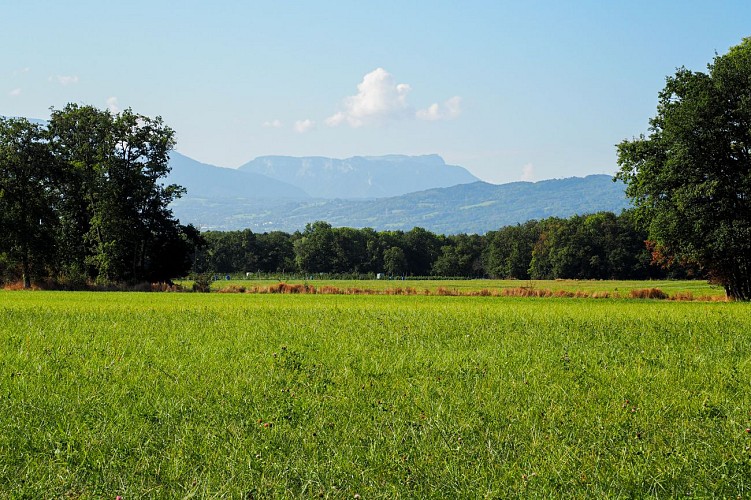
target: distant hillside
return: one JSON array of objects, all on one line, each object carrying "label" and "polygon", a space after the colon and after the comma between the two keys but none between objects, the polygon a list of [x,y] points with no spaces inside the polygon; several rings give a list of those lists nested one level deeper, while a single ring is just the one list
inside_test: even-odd
[{"label": "distant hillside", "polygon": [[190,198],[217,198],[221,199],[236,198],[246,198],[250,199],[265,198],[280,198],[286,200],[295,200],[310,199],[309,195],[302,190],[290,184],[255,173],[228,168],[224,168],[202,163],[176,152],[172,151],[170,155],[170,166],[172,170],[166,180],[167,185],[173,183],[185,187]]},{"label": "distant hillside", "polygon": [[257,158],[240,167],[240,171],[261,174],[296,186],[316,198],[336,199],[379,198],[396,196],[437,187],[447,187],[475,182],[479,180],[465,169],[459,166],[447,165],[439,155],[412,156],[389,155],[376,157],[355,157],[344,159],[337,159],[321,157],[302,157],[268,156]]},{"label": "distant hillside", "polygon": [[563,217],[600,211],[612,211],[618,213],[629,205],[625,197],[623,184],[613,182],[610,175],[593,175],[583,178],[573,178],[535,182],[520,182],[498,185],[478,182],[451,187],[426,190],[395,197],[371,200],[313,200],[293,202],[263,199],[232,199],[228,197],[196,199],[191,196],[173,203],[174,213],[183,222],[197,223],[207,228],[225,230],[248,228],[256,232],[279,230],[291,232],[303,229],[306,223],[322,219],[335,226],[370,227],[379,230],[399,229],[408,230],[416,225],[441,234],[470,233],[482,233],[529,220],[555,216]]},{"label": "distant hillside", "polygon": [[[48,122],[47,120],[38,119],[34,118],[26,118],[29,122],[35,124],[39,125],[46,126]],[[17,117],[12,117],[8,116],[0,115],[0,118],[4,119],[19,118]]]}]

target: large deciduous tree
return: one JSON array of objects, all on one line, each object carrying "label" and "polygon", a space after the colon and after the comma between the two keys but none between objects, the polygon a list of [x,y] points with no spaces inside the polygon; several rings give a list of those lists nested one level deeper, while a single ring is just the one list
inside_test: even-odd
[{"label": "large deciduous tree", "polygon": [[184,191],[179,186],[165,185],[164,178],[169,172],[169,153],[174,144],[174,132],[158,117],[153,119],[128,110],[115,114],[92,107],[71,104],[60,110],[53,110],[47,126],[33,124],[24,119],[0,119],[0,273],[3,279],[21,279],[27,288],[33,278],[54,278],[69,284],[81,284],[87,281],[110,282],[166,281],[187,272],[192,262],[191,254],[200,237],[194,228],[182,226],[173,217],[168,205]]},{"label": "large deciduous tree", "polygon": [[56,264],[55,236],[58,223],[54,209],[58,202],[58,195],[56,183],[56,163],[47,146],[43,129],[25,119],[0,119],[0,254],[5,253],[9,261],[19,263],[21,279],[25,288],[30,288],[32,276],[41,276],[43,268]]},{"label": "large deciduous tree", "polygon": [[659,248],[660,252],[676,260],[698,264],[707,272],[710,278],[724,287],[728,297],[738,300],[751,300],[751,38],[746,38],[726,54],[716,56],[706,72],[696,72],[681,68],[668,78],[664,89],[660,93],[656,116],[650,120],[649,135],[623,141],[618,146],[618,162],[621,168],[617,176],[627,184],[627,194],[638,207],[639,215],[647,224],[650,238]]},{"label": "large deciduous tree", "polygon": [[[63,196],[60,211],[62,242],[70,257],[69,269],[101,282],[133,282],[142,280],[169,279],[157,268],[166,261],[161,255],[166,247],[173,250],[182,248],[183,232],[167,206],[183,192],[178,186],[162,184],[162,180],[169,172],[169,153],[174,145],[174,131],[165,125],[160,118],[150,118],[128,110],[115,114],[92,107],[70,104],[61,110],[53,110],[49,125],[50,144],[54,153],[65,166],[61,189]],[[182,261],[182,256],[174,256],[175,261]]]}]

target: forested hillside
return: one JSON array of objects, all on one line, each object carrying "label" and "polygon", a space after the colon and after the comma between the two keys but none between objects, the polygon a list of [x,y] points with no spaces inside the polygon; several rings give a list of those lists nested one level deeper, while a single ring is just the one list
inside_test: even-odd
[{"label": "forested hillside", "polygon": [[609,175],[593,175],[582,178],[557,179],[535,182],[519,182],[497,185],[481,182],[426,190],[395,197],[366,200],[334,200],[314,199],[293,201],[282,196],[205,196],[188,194],[171,205],[177,217],[184,223],[189,223],[211,230],[238,230],[247,228],[257,232],[281,231],[292,232],[302,230],[312,221],[323,220],[340,227],[371,228],[378,230],[409,230],[414,227],[422,227],[431,231],[444,234],[474,233],[481,234],[505,226],[548,217],[564,217],[601,211],[619,212],[630,206],[625,196],[623,182],[614,182]]}]

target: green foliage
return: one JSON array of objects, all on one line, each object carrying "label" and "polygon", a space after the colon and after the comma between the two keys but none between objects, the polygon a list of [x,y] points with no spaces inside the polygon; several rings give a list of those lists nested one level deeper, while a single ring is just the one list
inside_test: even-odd
[{"label": "green foliage", "polygon": [[401,247],[394,246],[385,250],[383,253],[384,271],[391,276],[400,276],[405,274],[407,269],[407,260],[404,252]]},{"label": "green foliage", "polygon": [[0,252],[5,252],[5,260],[12,262],[7,268],[17,267],[25,288],[31,287],[32,278],[44,276],[47,266],[54,267],[57,262],[57,249],[54,241],[58,226],[53,206],[58,195],[57,182],[59,178],[58,164],[46,146],[43,128],[24,119],[0,119],[0,229]]},{"label": "green foliage", "polygon": [[435,260],[431,269],[431,275],[436,276],[453,276],[482,277],[487,275],[483,265],[482,256],[487,239],[479,235],[463,235],[453,235],[446,238],[447,245],[442,246],[440,255]]},{"label": "green foliage", "polygon": [[27,120],[1,120],[0,125],[0,220],[4,229],[0,238],[0,248],[19,270],[27,287],[32,274],[36,279],[49,278],[66,283],[93,281],[104,284],[116,282],[163,281],[187,273],[192,263],[192,248],[201,241],[195,230],[178,224],[167,206],[184,192],[178,185],[164,185],[163,179],[169,172],[169,152],[174,145],[174,132],[158,117],[153,119],[128,110],[115,114],[92,107],[70,104],[61,110],[53,110],[47,127],[30,124]]},{"label": "green foliage", "polygon": [[[183,191],[176,185],[165,186],[159,181],[169,173],[169,152],[174,145],[174,132],[158,117],[154,119],[133,113],[130,109],[116,115],[92,107],[69,104],[62,110],[53,110],[49,126],[51,143],[54,151],[66,164],[69,190],[63,192],[64,220],[68,222],[67,233],[82,238],[83,245],[69,244],[79,252],[74,257],[99,282],[133,282],[150,279],[169,279],[151,262],[159,247],[176,245],[164,240],[180,241],[180,231],[167,206]],[[176,261],[183,258],[176,254]]]},{"label": "green foliage", "polygon": [[410,498],[615,497],[749,497],[751,398],[746,384],[751,376],[748,305],[581,300],[426,297],[99,293],[0,293],[0,396],[0,488],[5,496],[34,498],[247,497],[406,497]]},{"label": "green foliage", "polygon": [[651,258],[644,243],[647,234],[633,223],[633,218],[628,211],[618,217],[611,213],[606,212],[582,216],[574,216],[568,219],[551,218],[541,221],[534,229],[538,237],[533,245],[529,269],[529,276],[534,279],[553,279],[563,277],[577,279],[640,279],[659,276],[659,269],[650,266]]},{"label": "green foliage", "polygon": [[211,273],[207,273],[203,272],[205,273],[200,273],[193,276],[193,281],[192,290],[195,292],[204,293],[208,293],[211,291],[212,275]]},{"label": "green foliage", "polygon": [[539,230],[540,224],[536,221],[529,221],[522,225],[508,226],[497,231],[488,233],[486,237],[488,241],[484,258],[487,272],[490,276],[501,278],[529,279],[529,269],[535,244],[540,237]]},{"label": "green foliage", "polygon": [[[194,268],[195,273],[210,269],[223,273],[267,272],[290,272],[345,275],[375,274],[384,272],[393,275],[458,277],[477,278],[486,277],[528,279],[578,278],[583,279],[630,279],[659,278],[665,276],[664,270],[652,265],[652,255],[645,243],[647,236],[630,210],[619,215],[604,212],[566,219],[550,218],[507,227],[484,235],[437,235],[418,227],[410,231],[375,231],[371,229],[335,228],[321,221],[308,225],[305,232],[291,235],[279,232],[255,234],[249,230],[205,233],[206,246],[198,252]],[[685,277],[687,271],[678,265],[669,272],[672,278]]]},{"label": "green foliage", "polygon": [[619,178],[627,183],[627,194],[639,206],[639,215],[648,225],[650,238],[656,242],[661,253],[676,261],[694,262],[706,269],[711,277],[725,287],[728,296],[742,300],[751,300],[751,96],[751,38],[746,38],[726,54],[716,56],[705,74],[680,68],[675,75],[667,78],[666,86],[659,95],[657,115],[650,120],[650,135],[618,144]]},{"label": "green foliage", "polygon": [[319,272],[329,272],[333,270],[336,253],[333,228],[330,224],[322,221],[317,221],[311,224],[307,224],[305,230],[302,234],[301,238],[295,241],[294,245],[296,262],[298,269],[308,272],[318,273]]}]

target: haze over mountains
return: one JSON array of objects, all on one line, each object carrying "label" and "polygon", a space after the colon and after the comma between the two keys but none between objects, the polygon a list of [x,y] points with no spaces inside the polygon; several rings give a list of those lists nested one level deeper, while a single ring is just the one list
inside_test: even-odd
[{"label": "haze over mountains", "polygon": [[170,165],[172,170],[168,177],[168,182],[180,185],[187,189],[186,198],[212,199],[257,198],[277,198],[291,200],[298,200],[311,198],[305,191],[285,182],[277,180],[267,176],[237,169],[219,167],[199,162],[172,150],[170,157]]},{"label": "haze over mountains", "polygon": [[480,180],[462,167],[445,164],[444,160],[438,155],[410,156],[397,155],[374,157],[355,157],[344,159],[337,159],[321,157],[302,157],[266,156],[257,158],[241,166],[238,170],[264,175],[296,186],[316,198],[380,198],[400,195],[431,188],[446,187],[475,182]]},{"label": "haze over mountains", "polygon": [[610,175],[592,175],[587,177],[494,185],[480,181],[462,167],[447,165],[440,156],[432,155],[414,157],[397,155],[378,157],[355,157],[343,160],[320,157],[299,158],[279,156],[260,157],[236,169],[223,168],[198,162],[174,151],[171,157],[172,172],[167,181],[187,187],[188,193],[172,205],[175,215],[184,223],[192,223],[205,230],[233,230],[249,228],[255,232],[302,230],[310,222],[323,219],[335,226],[370,227],[379,230],[409,230],[416,225],[440,234],[483,233],[504,226],[552,216],[566,217],[605,210],[617,213],[629,206],[622,182],[614,183]]}]

